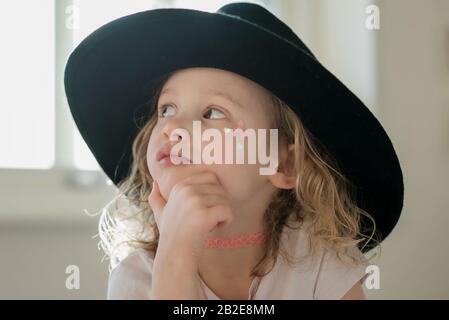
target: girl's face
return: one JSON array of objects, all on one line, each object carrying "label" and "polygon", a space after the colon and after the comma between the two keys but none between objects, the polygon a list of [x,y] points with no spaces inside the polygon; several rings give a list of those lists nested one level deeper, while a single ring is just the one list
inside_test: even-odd
[{"label": "girl's face", "polygon": [[[267,129],[274,128],[273,113],[268,92],[257,84],[237,74],[220,69],[208,68],[190,68],[176,72],[164,85],[157,105],[158,111],[158,119],[150,137],[147,155],[147,162],[152,178],[158,182],[162,196],[167,200],[174,185],[180,181],[195,173],[206,171],[214,172],[223,186],[231,203],[237,205],[252,199],[257,199],[257,195],[262,191],[274,190],[268,175],[260,175],[259,167],[267,167],[266,163],[261,165],[256,154],[256,164],[249,164],[246,155],[244,164],[236,164],[235,158],[232,164],[205,164],[201,158],[201,164],[174,165],[168,166],[156,160],[158,151],[167,144],[172,145],[179,143],[189,145],[191,158],[194,152],[201,152],[211,141],[201,141],[201,136],[194,136],[193,129],[193,121],[199,121],[201,125],[201,133],[210,128],[218,129],[222,133],[223,159],[226,152],[224,138],[228,128],[234,129],[243,123],[245,127],[254,129],[257,136],[257,129]],[[171,141],[170,137],[174,129],[182,129],[189,133],[189,141]],[[248,143],[244,143],[244,151],[247,155]],[[196,144],[202,150],[193,150]],[[234,146],[234,156],[238,151]],[[269,142],[267,130],[267,145]],[[193,139],[197,140],[194,145]]]}]

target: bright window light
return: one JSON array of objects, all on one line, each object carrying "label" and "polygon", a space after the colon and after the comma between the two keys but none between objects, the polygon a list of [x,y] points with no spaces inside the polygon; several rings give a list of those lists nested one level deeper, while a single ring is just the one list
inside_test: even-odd
[{"label": "bright window light", "polygon": [[2,42],[1,48],[0,71],[0,167],[5,168],[48,169],[54,165],[54,123],[55,119],[54,96],[54,66],[55,62],[54,49],[54,0],[21,0],[19,1],[1,1],[0,6],[0,38]]}]

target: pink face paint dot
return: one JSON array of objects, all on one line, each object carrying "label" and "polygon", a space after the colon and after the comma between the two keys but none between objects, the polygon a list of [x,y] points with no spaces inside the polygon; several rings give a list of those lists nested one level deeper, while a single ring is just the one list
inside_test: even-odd
[{"label": "pink face paint dot", "polygon": [[237,127],[240,128],[242,128],[243,130],[244,126],[244,123],[243,119],[240,119],[237,123]]}]

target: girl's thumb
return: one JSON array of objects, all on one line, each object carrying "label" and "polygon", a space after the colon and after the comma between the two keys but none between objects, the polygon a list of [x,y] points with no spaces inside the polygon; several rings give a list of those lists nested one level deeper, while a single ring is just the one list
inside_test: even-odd
[{"label": "girl's thumb", "polygon": [[148,198],[148,201],[154,213],[157,215],[162,211],[165,206],[166,202],[165,200],[160,193],[159,187],[157,182],[154,179],[152,190]]}]

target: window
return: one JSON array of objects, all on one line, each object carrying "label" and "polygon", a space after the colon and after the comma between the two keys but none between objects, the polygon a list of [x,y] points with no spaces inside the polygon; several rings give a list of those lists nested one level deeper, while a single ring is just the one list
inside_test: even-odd
[{"label": "window", "polygon": [[0,87],[2,88],[0,96],[0,168],[20,168],[47,169],[52,167],[54,163],[54,105],[54,65],[55,61],[54,52],[54,5],[52,0],[28,1],[7,1],[0,3],[0,36],[2,40],[2,49],[0,63]]}]

